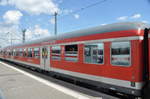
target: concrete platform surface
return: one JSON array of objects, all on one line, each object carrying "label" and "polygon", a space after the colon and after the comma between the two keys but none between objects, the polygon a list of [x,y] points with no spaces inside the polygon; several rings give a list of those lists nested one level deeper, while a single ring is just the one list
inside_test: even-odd
[{"label": "concrete platform surface", "polygon": [[[7,66],[2,62],[0,62],[0,99],[33,99],[78,99],[99,99],[101,98],[96,98],[86,95],[80,94],[84,96],[82,97],[74,96],[67,94],[66,93],[64,89],[64,92],[63,92],[55,88],[48,86],[45,84],[29,77],[26,75],[13,69],[8,66]],[[75,91],[75,95],[77,95],[80,93],[76,93]]]}]

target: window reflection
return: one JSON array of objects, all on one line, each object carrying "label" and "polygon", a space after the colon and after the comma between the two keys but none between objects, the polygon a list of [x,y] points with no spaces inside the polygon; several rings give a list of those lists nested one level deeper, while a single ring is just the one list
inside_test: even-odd
[{"label": "window reflection", "polygon": [[130,42],[114,42],[112,43],[111,52],[111,61],[113,65],[114,65],[129,66],[130,64]]},{"label": "window reflection", "polygon": [[95,43],[93,44],[85,44],[84,51],[85,58],[85,62],[89,63],[98,64],[103,64],[104,59],[103,58],[103,53],[104,47],[103,43]]},{"label": "window reflection", "polygon": [[61,47],[59,46],[52,46],[52,60],[61,60],[61,55],[60,57],[61,53]]}]

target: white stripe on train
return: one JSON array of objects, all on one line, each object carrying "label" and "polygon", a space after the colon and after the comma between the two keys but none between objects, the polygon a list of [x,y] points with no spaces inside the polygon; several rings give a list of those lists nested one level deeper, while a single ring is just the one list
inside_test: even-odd
[{"label": "white stripe on train", "polygon": [[[57,67],[57,69],[53,67],[49,67],[51,68],[47,71],[55,71],[56,72],[65,74],[70,75],[76,77],[78,77],[90,80],[97,81],[108,84],[112,85],[116,85],[117,86],[129,88],[133,89],[137,89],[137,90],[142,88],[143,86],[143,82],[135,82],[135,87],[132,87],[131,85],[131,81],[122,80],[110,78],[99,76],[92,75],[86,74],[75,72],[65,70],[59,69]],[[43,68],[39,65],[37,65],[29,63],[16,60],[10,60],[13,61],[23,64],[29,65],[35,67],[39,67],[37,68],[45,69]]]},{"label": "white stripe on train", "polygon": [[107,84],[114,85],[118,86],[123,87],[134,89],[138,89],[137,90],[142,88],[143,87],[143,83],[141,82],[135,82],[135,87],[132,87],[131,85],[131,81],[122,80],[110,78],[99,76],[92,75],[80,73],[78,72],[74,72],[60,69],[56,68],[53,68],[52,66],[51,70],[56,72],[65,74],[70,75],[76,77],[78,77],[90,80],[101,82]]}]

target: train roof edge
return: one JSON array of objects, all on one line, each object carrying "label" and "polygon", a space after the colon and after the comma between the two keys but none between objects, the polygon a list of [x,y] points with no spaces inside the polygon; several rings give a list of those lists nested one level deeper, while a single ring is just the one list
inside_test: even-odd
[{"label": "train roof edge", "polygon": [[[139,28],[141,29],[150,28],[150,25],[142,22],[123,22],[119,23],[115,23],[109,24],[102,26],[98,26],[86,29],[77,30],[75,31],[65,33],[57,35],[58,36],[51,36],[44,38],[30,41],[25,43],[21,43],[19,44],[13,45],[13,47],[22,46],[32,44],[45,42],[63,39],[75,37],[85,36],[87,35],[101,33],[110,32],[117,31],[126,30],[139,29]],[[7,48],[11,46],[6,46],[8,47],[4,47]]]}]

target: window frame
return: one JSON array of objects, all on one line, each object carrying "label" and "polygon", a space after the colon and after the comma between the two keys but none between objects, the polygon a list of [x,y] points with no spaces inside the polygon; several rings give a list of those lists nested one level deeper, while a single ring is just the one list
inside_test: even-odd
[{"label": "window frame", "polygon": [[19,57],[19,48],[15,48],[15,56],[18,57]]},{"label": "window frame", "polygon": [[[131,67],[132,65],[131,61],[132,62],[131,47],[131,41],[114,41],[112,42],[111,41],[110,48],[110,64],[113,66],[126,67]],[[129,50],[130,54],[130,62],[129,60],[130,64],[128,65],[116,65],[112,64],[112,58],[111,60],[112,56],[112,49],[111,51],[112,47],[112,43],[114,43],[118,42],[116,43],[125,42],[129,42],[130,49],[129,47],[130,51]]]},{"label": "window frame", "polygon": [[[83,53],[83,63],[90,64],[100,65],[104,65],[105,63],[105,48],[104,47],[105,43],[103,42],[86,42],[85,44],[84,42]],[[103,63],[98,64],[100,63],[94,63],[86,62],[85,59],[85,45],[88,44],[86,45],[91,44],[99,44],[97,43],[102,43],[103,45]],[[93,54],[92,53],[92,55],[93,55]]]},{"label": "window frame", "polygon": [[23,50],[23,55],[24,59],[26,57],[28,57],[27,54],[27,48],[26,47],[22,48]]},{"label": "window frame", "polygon": [[11,56],[15,56],[16,49],[14,47],[13,51],[13,55]]},{"label": "window frame", "polygon": [[[54,55],[61,55],[61,50],[62,52],[61,47],[60,45],[54,45],[52,46],[51,47],[51,54]],[[53,53],[52,50],[53,47],[57,47],[55,46],[60,47],[60,54]]]},{"label": "window frame", "polygon": [[[34,48],[31,47],[27,48],[27,57],[30,58],[34,58],[33,55],[33,49]],[[31,55],[33,56],[29,56],[29,49],[31,49],[30,52],[31,50]]]},{"label": "window frame", "polygon": [[[19,48],[19,56],[22,57],[23,57],[23,49],[21,48]],[[22,56],[21,54],[22,52]]]},{"label": "window frame", "polygon": [[[64,46],[64,54],[63,52],[64,56],[64,61],[71,62],[75,62],[73,63],[79,62],[79,44],[67,44],[65,45]],[[65,47],[65,46],[69,46],[67,45],[77,45],[77,55],[73,55],[75,54],[72,55],[70,54],[66,54]],[[67,56],[68,58],[69,56],[73,56],[78,59],[75,61],[70,60],[66,60]]]},{"label": "window frame", "polygon": [[[40,47],[32,47],[32,58],[39,59],[40,59],[41,55],[40,57],[41,52],[40,51]],[[35,57],[35,49],[39,49],[38,50],[39,53],[37,54],[40,56],[36,57],[38,56]]]},{"label": "window frame", "polygon": [[[51,48],[51,52],[50,50],[51,54],[51,60],[54,61],[61,61],[63,59],[61,57],[62,53],[62,49],[61,45],[52,45]],[[60,49],[60,54],[52,53],[52,47],[59,47]],[[53,59],[53,57],[60,57],[57,59]],[[55,56],[56,55],[58,56]]]}]

